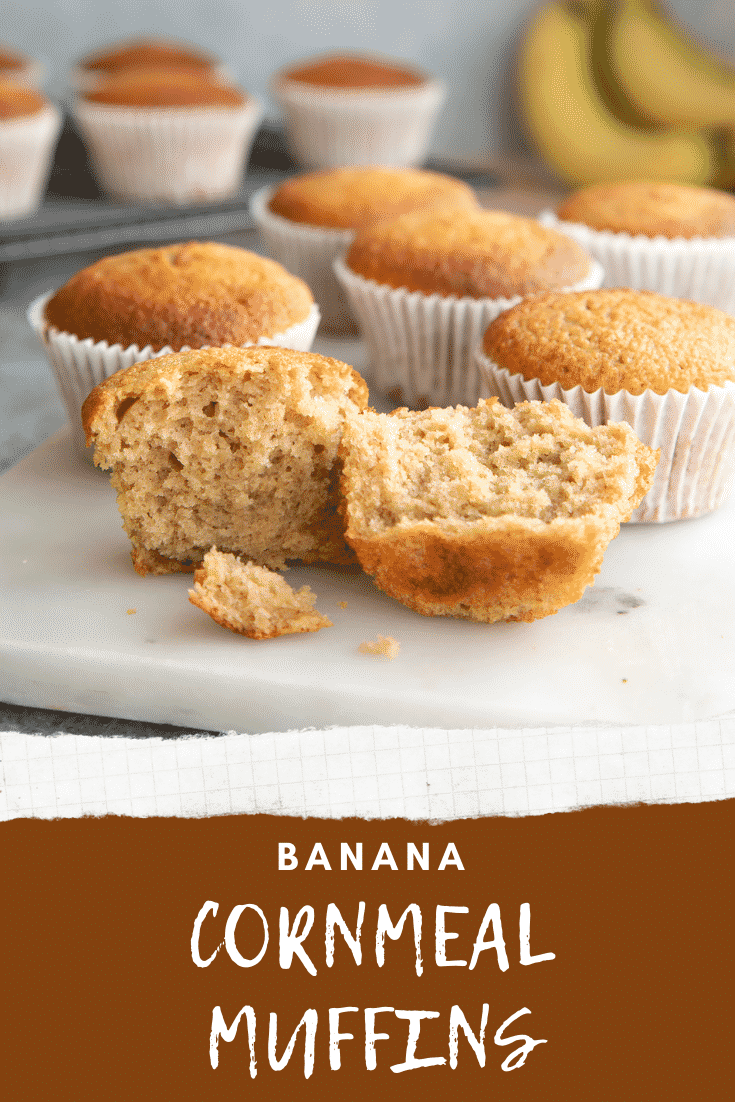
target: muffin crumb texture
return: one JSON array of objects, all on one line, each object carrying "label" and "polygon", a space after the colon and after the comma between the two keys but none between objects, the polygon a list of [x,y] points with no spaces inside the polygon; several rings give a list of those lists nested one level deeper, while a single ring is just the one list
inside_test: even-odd
[{"label": "muffin crumb texture", "polygon": [[336,456],[346,412],[355,413],[367,403],[367,388],[358,374],[347,365],[320,356],[277,348],[220,349],[164,356],[135,365],[110,377],[93,391],[84,404],[82,416],[88,443],[95,443],[95,464],[110,468],[124,527],[131,541],[134,566],[140,575],[187,571],[199,565],[211,546],[273,568],[283,567],[288,560],[353,562],[343,538],[343,526],[337,511]]},{"label": "muffin crumb texture", "polygon": [[82,339],[105,340],[111,345],[150,347],[155,351],[168,347],[178,352],[182,347],[199,348],[209,345],[242,345],[281,334],[308,316],[314,302],[308,287],[279,264],[243,249],[214,243],[192,242],[159,248],[138,250],[109,256],[75,274],[47,303],[44,315],[47,324]]},{"label": "muffin crumb texture", "polygon": [[719,190],[674,183],[639,181],[593,185],[574,193],[557,209],[557,217],[565,221],[583,224],[595,230],[673,239],[678,237],[687,239],[735,236],[735,197]]},{"label": "muffin crumb texture", "polygon": [[566,390],[579,385],[590,394],[600,388],[610,395],[625,390],[637,396],[647,389],[661,395],[672,389],[685,393],[693,386],[705,391],[711,386],[735,381],[735,318],[711,306],[666,297],[652,292],[613,289],[563,294],[549,294],[521,302],[492,321],[483,338],[483,352],[500,367],[531,380],[538,378],[543,386],[559,383]]},{"label": "muffin crumb texture", "polygon": [[359,645],[358,650],[361,654],[392,659],[396,657],[400,650],[400,644],[395,638],[378,634],[376,640],[364,641]]},{"label": "muffin crumb texture", "polygon": [[253,563],[243,563],[232,554],[220,552],[213,547],[206,553],[201,567],[194,574],[194,588],[189,590],[189,601],[210,615],[217,623],[231,631],[259,640],[290,634],[317,631],[324,627],[332,626],[332,622],[315,609],[316,596],[307,585],[295,592],[281,575]]},{"label": "muffin crumb texture", "polygon": [[577,243],[557,232],[543,227],[538,221],[497,211],[459,209],[409,213],[361,230],[347,253],[346,264],[353,272],[376,283],[428,294],[477,298],[513,297],[572,286],[590,274],[591,260]]},{"label": "muffin crumb texture", "polygon": [[617,423],[591,429],[559,402],[524,402],[509,411],[490,398],[473,409],[462,407],[382,414],[366,411],[348,421],[341,448],[346,535],[361,564],[383,590],[417,612],[486,621],[531,620],[545,616],[578,599],[600,569],[604,550],[650,487],[657,456],[639,441],[628,425]]}]

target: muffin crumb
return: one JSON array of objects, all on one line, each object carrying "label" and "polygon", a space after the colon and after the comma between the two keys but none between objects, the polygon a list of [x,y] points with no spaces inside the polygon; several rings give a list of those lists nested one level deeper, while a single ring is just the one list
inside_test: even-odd
[{"label": "muffin crumb", "polygon": [[204,557],[203,563],[194,576],[194,587],[189,590],[189,601],[210,615],[217,623],[231,631],[258,640],[278,637],[282,635],[317,631],[324,627],[332,626],[332,622],[315,609],[316,596],[308,585],[296,591],[278,574],[251,562],[243,563],[232,554],[220,552],[213,546]]},{"label": "muffin crumb", "polygon": [[398,655],[400,648],[400,644],[395,638],[378,634],[376,640],[372,641],[363,641],[358,648],[359,653],[367,655],[382,657],[389,659],[393,659]]}]

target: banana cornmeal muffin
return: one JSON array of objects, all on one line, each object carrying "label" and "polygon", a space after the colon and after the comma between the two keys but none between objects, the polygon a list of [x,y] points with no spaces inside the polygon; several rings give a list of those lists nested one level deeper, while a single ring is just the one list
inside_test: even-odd
[{"label": "banana cornmeal muffin", "polygon": [[561,403],[525,402],[508,411],[492,398],[480,401],[476,408],[459,407],[412,412],[402,409],[386,415],[368,410],[348,420],[340,450],[346,536],[363,567],[386,593],[421,614],[486,621],[538,619],[578,599],[600,569],[605,548],[649,488],[656,460],[655,454],[641,443],[625,423],[590,429]]},{"label": "banana cornmeal muffin", "polygon": [[202,565],[194,574],[194,588],[189,590],[189,601],[209,614],[218,624],[234,632],[259,640],[290,634],[317,631],[324,627],[333,626],[331,621],[315,609],[316,596],[307,585],[294,592],[281,575],[252,563],[243,564],[233,555],[219,552],[213,547],[204,557]]},{"label": "banana cornmeal muffin", "polygon": [[268,203],[271,212],[293,222],[335,229],[357,230],[382,219],[392,218],[409,211],[431,209],[444,205],[477,209],[478,203],[475,194],[468,185],[445,174],[426,171],[375,166],[357,166],[304,174],[285,181],[273,193]]},{"label": "banana cornmeal muffin", "polygon": [[497,211],[444,209],[406,214],[359,231],[346,256],[346,265],[353,272],[376,283],[423,293],[476,298],[506,298],[570,286],[586,277],[592,268],[590,258],[575,242],[559,233],[541,226],[536,220]]},{"label": "banana cornmeal muffin", "polygon": [[672,183],[637,181],[628,181],[587,187],[568,197],[557,210],[557,217],[564,221],[583,224],[595,230],[643,236],[687,239],[735,236],[735,197],[715,189]]},{"label": "banana cornmeal muffin", "polygon": [[120,107],[173,108],[177,107],[206,108],[229,108],[242,107],[247,101],[246,95],[233,85],[222,83],[197,72],[164,70],[127,70],[105,81],[98,87],[83,94],[84,100],[91,103],[112,105]]},{"label": "banana cornmeal muffin", "polygon": [[280,348],[221,348],[167,355],[120,371],[95,388],[83,404],[82,417],[88,445],[95,445],[95,465],[111,469],[124,527],[131,541],[133,563],[138,574],[178,572],[198,566],[211,546],[276,569],[290,560],[344,562],[350,559],[337,509],[335,461],[346,414],[358,412],[367,403],[367,387],[354,369],[336,360]]},{"label": "banana cornmeal muffin", "polygon": [[0,123],[9,120],[13,120],[36,115],[49,106],[48,101],[38,92],[32,88],[13,81],[0,78]]},{"label": "banana cornmeal muffin", "polygon": [[243,345],[281,334],[294,325],[307,319],[314,302],[307,286],[276,263],[240,248],[213,243],[192,242],[123,253],[106,257],[72,277],[47,303],[44,314],[46,324],[81,339],[105,340],[111,345],[151,347],[154,352],[166,347],[178,352],[183,346],[198,348],[208,345]]},{"label": "banana cornmeal muffin", "polygon": [[711,307],[655,294],[622,289],[545,295],[523,301],[491,322],[483,338],[483,351],[496,365],[527,380],[539,379],[542,386],[557,383],[566,390],[579,385],[588,393],[602,388],[608,395],[624,390],[633,395],[641,395],[646,389],[662,396],[672,389],[685,394],[692,386],[703,390],[735,381],[735,318]]},{"label": "banana cornmeal muffin", "polygon": [[103,77],[131,69],[154,68],[171,68],[204,73],[213,72],[219,64],[219,60],[211,54],[191,45],[170,40],[155,38],[139,38],[126,41],[112,46],[88,56],[79,63],[79,68]]},{"label": "banana cornmeal muffin", "polygon": [[359,54],[333,54],[301,63],[284,71],[281,75],[281,79],[317,88],[327,88],[337,90],[372,90],[416,87],[426,83],[429,78],[417,70],[402,64]]}]

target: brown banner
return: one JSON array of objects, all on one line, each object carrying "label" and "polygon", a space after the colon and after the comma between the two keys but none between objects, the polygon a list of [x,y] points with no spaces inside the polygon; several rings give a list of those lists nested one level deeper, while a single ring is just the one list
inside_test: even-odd
[{"label": "brown banner", "polygon": [[733,1081],[728,1054],[732,1028],[735,800],[695,805],[602,808],[567,814],[427,823],[279,818],[21,820],[3,824],[4,1090],[12,1099],[177,1099],[375,1099],[445,1099],[453,1089],[461,1097],[542,1100],[727,1098]]}]

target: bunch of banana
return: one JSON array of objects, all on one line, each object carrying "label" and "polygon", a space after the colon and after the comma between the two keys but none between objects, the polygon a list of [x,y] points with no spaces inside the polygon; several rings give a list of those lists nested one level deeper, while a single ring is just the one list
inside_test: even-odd
[{"label": "bunch of banana", "polygon": [[728,186],[735,183],[735,72],[689,40],[648,0],[568,0],[542,6],[527,29],[518,59],[521,105],[533,140],[546,161],[570,184],[585,184],[609,180],[639,178]]}]

